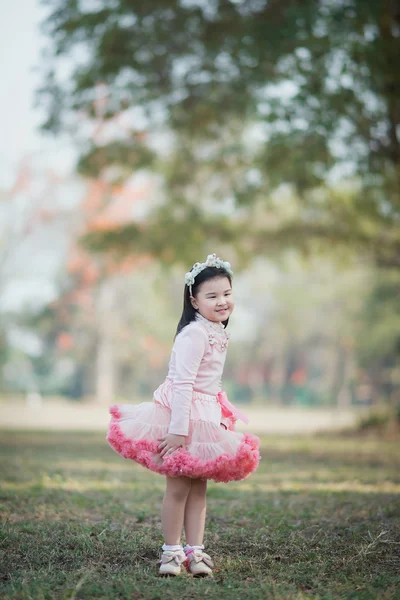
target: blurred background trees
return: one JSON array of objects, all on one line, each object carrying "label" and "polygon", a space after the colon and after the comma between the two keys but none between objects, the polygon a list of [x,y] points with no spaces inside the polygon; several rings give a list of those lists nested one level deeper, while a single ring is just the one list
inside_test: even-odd
[{"label": "blurred background trees", "polygon": [[[218,213],[247,207],[246,215],[260,202],[265,217],[254,237],[254,222],[250,221],[248,233],[258,249],[266,249],[272,239],[286,231],[287,241],[308,244],[311,238],[327,237],[337,242],[352,242],[370,253],[381,264],[400,265],[398,232],[400,147],[398,136],[400,113],[398,58],[400,9],[397,2],[309,0],[305,2],[234,1],[230,0],[149,2],[144,7],[133,1],[82,3],[49,0],[50,13],[44,27],[52,41],[53,56],[49,59],[48,83],[42,91],[41,100],[48,105],[48,119],[44,126],[53,131],[76,126],[82,113],[95,117],[93,102],[99,82],[108,87],[104,118],[125,117],[131,125],[128,139],[118,153],[115,141],[95,147],[91,141],[81,162],[83,173],[97,174],[104,164],[120,164],[132,169],[149,164],[149,148],[158,149],[168,202],[179,204],[179,215],[187,215],[189,231],[192,205],[202,214],[214,208]],[[285,220],[276,227],[276,206],[270,204],[272,193],[287,185],[296,199]],[[67,81],[58,76],[57,64],[61,59],[71,65]],[[336,190],[334,184],[347,180],[346,192]],[[137,123],[145,123],[147,134],[144,138]]]},{"label": "blurred background trees", "polygon": [[51,323],[60,322],[41,354],[70,360],[69,390],[59,385],[58,391],[76,396],[93,395],[105,403],[116,395],[149,394],[165,370],[174,330],[180,311],[183,274],[192,263],[213,251],[230,259],[236,269],[235,286],[238,308],[232,325],[234,336],[226,372],[231,394],[237,399],[288,404],[335,404],[395,402],[399,394],[400,323],[398,314],[400,251],[400,148],[399,137],[400,109],[400,7],[398,1],[350,0],[279,0],[152,0],[143,4],[132,0],[99,1],[47,0],[48,16],[42,26],[48,42],[40,100],[47,114],[43,128],[55,135],[70,134],[80,153],[76,171],[86,190],[75,210],[57,299],[38,316],[34,331],[47,319],[45,310],[54,311]]}]

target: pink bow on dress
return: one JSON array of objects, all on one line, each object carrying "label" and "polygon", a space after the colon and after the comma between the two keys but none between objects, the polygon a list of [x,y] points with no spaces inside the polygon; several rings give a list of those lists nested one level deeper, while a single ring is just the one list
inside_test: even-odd
[{"label": "pink bow on dress", "polygon": [[217,394],[217,399],[221,407],[222,415],[225,417],[230,417],[232,416],[243,421],[246,425],[249,421],[247,417],[237,408],[229,401],[226,392],[222,391]]}]

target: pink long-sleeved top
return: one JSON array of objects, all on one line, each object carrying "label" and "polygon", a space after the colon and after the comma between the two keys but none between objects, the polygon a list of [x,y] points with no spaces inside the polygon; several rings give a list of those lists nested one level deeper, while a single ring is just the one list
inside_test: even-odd
[{"label": "pink long-sleeved top", "polygon": [[[190,323],[177,335],[172,350],[167,378],[173,382],[172,388],[173,392],[170,399],[171,419],[169,429],[169,433],[186,436],[188,433],[194,392],[215,396],[221,391],[221,380],[226,357],[226,344],[222,343],[219,335],[212,332],[204,321],[197,320]],[[208,410],[218,411],[218,421],[220,416],[220,408],[216,400],[214,405],[209,407]],[[154,397],[157,398],[157,391]]]}]

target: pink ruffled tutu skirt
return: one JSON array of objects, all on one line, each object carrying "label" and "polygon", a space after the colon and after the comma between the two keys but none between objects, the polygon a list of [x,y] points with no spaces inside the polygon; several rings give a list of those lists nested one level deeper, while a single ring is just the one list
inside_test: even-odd
[{"label": "pink ruffled tutu skirt", "polygon": [[216,397],[194,391],[192,401],[190,422],[185,448],[181,448],[162,459],[157,450],[160,443],[159,439],[168,433],[171,414],[169,402],[172,394],[173,382],[168,379],[155,392],[153,402],[148,402],[137,405],[118,404],[111,407],[110,412],[112,416],[107,436],[107,440],[113,449],[125,458],[130,459],[157,473],[168,476],[183,476],[202,479],[211,479],[217,482],[226,482],[244,479],[256,469],[260,460],[259,449],[259,440],[257,436],[234,431],[221,426],[221,409]]}]

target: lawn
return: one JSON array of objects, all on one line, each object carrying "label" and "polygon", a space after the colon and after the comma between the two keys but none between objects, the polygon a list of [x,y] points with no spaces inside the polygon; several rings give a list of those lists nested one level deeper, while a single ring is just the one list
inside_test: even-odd
[{"label": "lawn", "polygon": [[157,578],[157,563],[162,540],[160,514],[164,483],[163,478],[121,458],[108,447],[101,433],[2,432],[1,436],[1,551],[0,598],[13,600],[162,599],[184,600],[205,598],[232,599],[385,599],[400,598],[400,458],[398,442],[373,438],[329,436],[305,437],[266,437],[262,439],[262,459],[258,472],[243,482],[209,485],[207,526],[205,544],[216,565],[214,579],[196,580],[186,574],[174,579]]}]

